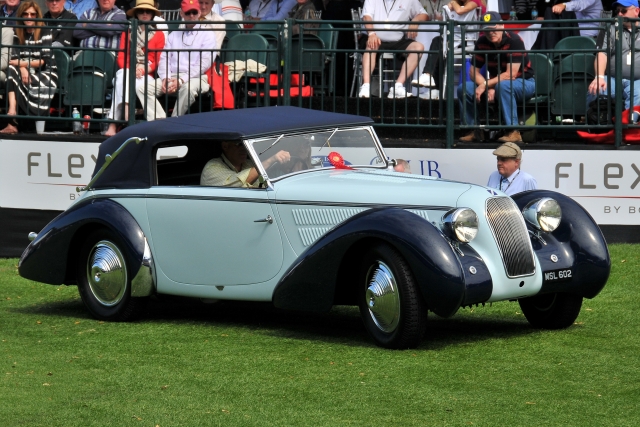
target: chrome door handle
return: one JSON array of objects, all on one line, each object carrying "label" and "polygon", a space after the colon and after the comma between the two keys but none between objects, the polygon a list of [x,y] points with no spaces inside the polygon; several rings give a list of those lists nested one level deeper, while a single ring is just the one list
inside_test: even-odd
[{"label": "chrome door handle", "polygon": [[259,219],[254,221],[256,223],[265,222],[269,222],[267,223],[272,224],[273,222],[273,217],[271,215],[267,215],[267,217],[263,219]]}]

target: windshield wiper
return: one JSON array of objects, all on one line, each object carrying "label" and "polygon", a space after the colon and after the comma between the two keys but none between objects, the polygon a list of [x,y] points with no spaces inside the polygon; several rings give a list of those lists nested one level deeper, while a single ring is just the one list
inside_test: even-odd
[{"label": "windshield wiper", "polygon": [[282,134],[268,147],[263,151],[260,153],[258,154],[260,155],[264,154],[267,151],[280,141],[284,136],[284,134]]},{"label": "windshield wiper", "polygon": [[[323,145],[319,148],[319,152],[320,151],[330,142],[329,141],[334,135],[337,132],[338,128],[335,128],[331,134],[327,139]],[[329,147],[331,147],[330,144],[329,145]]]}]

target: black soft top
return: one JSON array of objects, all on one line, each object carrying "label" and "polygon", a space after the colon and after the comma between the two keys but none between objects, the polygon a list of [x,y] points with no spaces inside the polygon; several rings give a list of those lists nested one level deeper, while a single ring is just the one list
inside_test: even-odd
[{"label": "black soft top", "polygon": [[96,189],[105,188],[150,188],[152,181],[152,170],[155,148],[169,142],[187,141],[197,139],[216,141],[225,140],[237,140],[297,131],[326,128],[337,126],[369,125],[374,122],[367,117],[319,111],[294,107],[266,107],[258,108],[220,111],[195,114],[142,123],[125,129],[101,144],[93,175],[101,168],[105,161],[105,156],[114,152],[130,137],[148,138],[139,144],[131,142],[105,170],[92,187]]}]

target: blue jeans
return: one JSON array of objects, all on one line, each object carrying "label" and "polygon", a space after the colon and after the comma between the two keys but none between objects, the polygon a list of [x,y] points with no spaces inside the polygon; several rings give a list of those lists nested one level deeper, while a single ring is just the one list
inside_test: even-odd
[{"label": "blue jeans", "polygon": [[[504,80],[499,82],[494,88],[496,92],[496,98],[499,100],[506,126],[518,125],[518,107],[522,108],[523,102],[533,97],[535,93],[535,78],[526,79],[519,78],[514,80]],[[458,97],[463,118],[464,124],[469,125],[475,124],[476,107],[475,95],[476,83],[468,81],[458,87]],[[465,92],[463,97],[463,87]]]},{"label": "blue jeans", "polygon": [[[623,79],[621,81],[623,89],[622,90],[622,99],[624,100],[625,110],[629,109],[631,106],[631,80]],[[640,80],[634,80],[634,86],[633,105],[636,106],[640,105]],[[615,97],[615,80],[612,76],[609,84],[606,91],[600,91],[600,94],[605,95],[613,94],[609,96]],[[593,94],[588,94],[587,99],[587,105],[591,102],[597,98],[597,95]]]}]

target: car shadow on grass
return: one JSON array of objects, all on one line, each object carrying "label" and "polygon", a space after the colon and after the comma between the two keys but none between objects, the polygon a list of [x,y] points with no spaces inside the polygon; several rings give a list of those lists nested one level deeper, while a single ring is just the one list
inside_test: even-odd
[{"label": "car shadow on grass", "polygon": [[[277,309],[270,303],[238,301],[224,301],[208,304],[197,299],[169,296],[162,296],[151,301],[148,311],[140,319],[140,323],[210,324],[217,327],[227,327],[245,328],[254,332],[277,337],[312,341],[317,340],[330,343],[371,347],[376,346],[368,336],[360,317],[358,307],[336,306],[328,313],[317,313],[301,312]],[[483,313],[470,314],[464,310],[448,319],[442,319],[430,312],[425,338],[419,348],[431,350],[490,339],[506,339],[516,336],[524,336],[538,331],[532,328],[522,316],[508,315],[499,312],[491,313],[488,307]],[[79,299],[32,305],[11,310],[19,313],[92,319]]]}]

